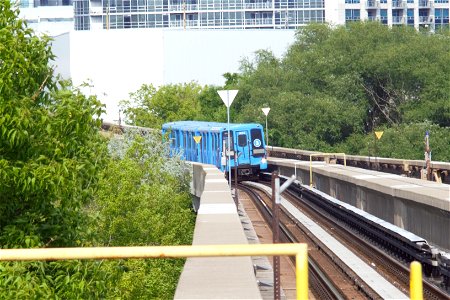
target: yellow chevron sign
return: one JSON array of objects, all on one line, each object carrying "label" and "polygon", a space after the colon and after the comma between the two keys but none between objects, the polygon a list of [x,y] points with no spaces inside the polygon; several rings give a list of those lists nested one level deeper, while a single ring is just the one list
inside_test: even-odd
[{"label": "yellow chevron sign", "polygon": [[201,140],[202,137],[200,136],[195,136],[193,137],[196,143],[199,144]]},{"label": "yellow chevron sign", "polygon": [[375,134],[378,140],[379,139],[382,137],[382,136],[384,132],[382,131],[376,131]]}]

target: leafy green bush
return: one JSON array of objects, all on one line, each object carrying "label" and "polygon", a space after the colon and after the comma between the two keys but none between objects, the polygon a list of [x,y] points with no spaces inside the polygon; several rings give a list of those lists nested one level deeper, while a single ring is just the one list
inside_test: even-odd
[{"label": "leafy green bush", "polygon": [[[194,224],[194,215],[191,209],[191,200],[189,192],[190,175],[185,163],[176,157],[168,159],[167,144],[161,144],[161,136],[150,134],[142,136],[129,132],[121,138],[112,140],[109,147],[113,158],[102,173],[97,198],[90,207],[91,215],[96,217],[93,221],[91,230],[96,236],[96,246],[109,246],[178,245],[191,243]],[[185,260],[171,260],[150,259],[146,260],[126,260],[107,263],[109,273],[114,275],[107,297],[134,299],[167,298],[172,298]]]}]

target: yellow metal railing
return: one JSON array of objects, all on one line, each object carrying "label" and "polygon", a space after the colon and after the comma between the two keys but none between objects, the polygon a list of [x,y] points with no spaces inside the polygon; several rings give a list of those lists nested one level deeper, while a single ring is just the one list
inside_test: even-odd
[{"label": "yellow metal railing", "polygon": [[115,259],[138,258],[170,258],[193,257],[243,256],[256,256],[295,255],[296,259],[296,279],[297,299],[308,299],[308,271],[307,248],[307,244],[257,244],[253,245],[204,245],[182,246],[164,246],[142,247],[102,247],[80,248],[50,248],[28,249],[0,249],[0,261],[21,261],[54,260],[89,259]]},{"label": "yellow metal railing", "polygon": [[343,155],[344,159],[344,166],[346,166],[346,157],[345,153],[312,153],[314,154],[310,154],[310,187],[314,186],[313,185],[312,172],[312,157],[315,156],[330,156],[335,155],[333,156],[339,155]]},{"label": "yellow metal railing", "polygon": [[411,300],[422,300],[423,298],[423,293],[422,272],[422,267],[420,263],[416,261],[415,261],[411,263],[410,268],[410,296]]}]

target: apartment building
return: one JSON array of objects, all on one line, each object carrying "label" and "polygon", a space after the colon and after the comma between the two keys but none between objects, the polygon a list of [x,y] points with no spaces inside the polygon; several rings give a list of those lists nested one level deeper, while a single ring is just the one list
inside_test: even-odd
[{"label": "apartment building", "polygon": [[444,27],[449,27],[449,0],[369,0],[365,1],[355,0],[345,0],[345,22],[350,22],[364,20],[368,20],[379,21],[384,24],[391,26],[405,25],[409,26],[413,26],[417,29],[434,31]]},{"label": "apartment building", "polygon": [[88,30],[134,28],[223,29],[294,29],[309,23],[322,23],[341,24],[363,20],[376,20],[390,26],[405,25],[431,30],[449,26],[449,0],[74,0],[75,30]]}]

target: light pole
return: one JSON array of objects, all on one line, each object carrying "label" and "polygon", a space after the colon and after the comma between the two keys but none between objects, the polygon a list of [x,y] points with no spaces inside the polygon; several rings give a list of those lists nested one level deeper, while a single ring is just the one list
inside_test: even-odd
[{"label": "light pole", "polygon": [[218,90],[217,92],[226,106],[227,108],[227,116],[228,124],[227,122],[228,129],[227,127],[228,133],[228,155],[227,153],[228,159],[228,163],[229,183],[231,189],[231,162],[230,155],[231,157],[230,150],[231,143],[230,138],[230,118],[229,109],[234,99],[238,92],[238,90]]},{"label": "light pole", "polygon": [[270,109],[269,107],[264,107],[266,108],[262,108],[262,110],[266,117],[266,148],[268,145],[268,123],[267,119]]}]

